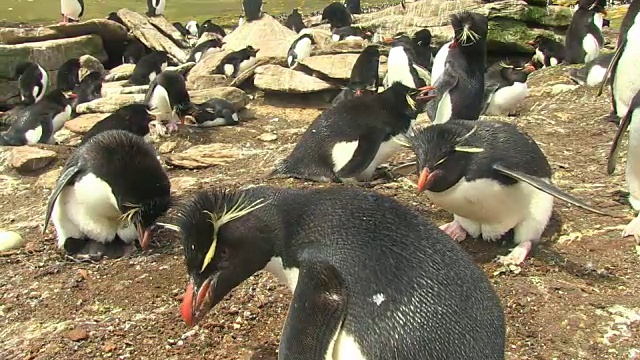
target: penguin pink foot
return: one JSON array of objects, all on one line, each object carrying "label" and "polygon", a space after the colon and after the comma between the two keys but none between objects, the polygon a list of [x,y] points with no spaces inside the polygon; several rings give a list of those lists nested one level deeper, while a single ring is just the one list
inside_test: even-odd
[{"label": "penguin pink foot", "polygon": [[467,232],[455,219],[451,222],[438,227],[448,235],[454,240],[458,242],[464,241],[467,236]]},{"label": "penguin pink foot", "polygon": [[519,265],[524,262],[524,261],[528,255],[532,248],[532,241],[524,241],[516,246],[508,255],[504,256],[498,256],[496,259],[497,262],[503,265]]},{"label": "penguin pink foot", "polygon": [[633,236],[638,244],[640,244],[640,217],[636,217],[626,226],[622,234],[622,237]]},{"label": "penguin pink foot", "polygon": [[173,132],[177,132],[178,130],[178,125],[175,121],[171,121],[166,125],[166,129],[167,129],[169,134]]}]

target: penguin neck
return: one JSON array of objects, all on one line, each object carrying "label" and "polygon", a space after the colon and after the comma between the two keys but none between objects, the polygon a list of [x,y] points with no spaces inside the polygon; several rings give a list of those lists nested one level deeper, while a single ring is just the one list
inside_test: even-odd
[{"label": "penguin neck", "polygon": [[[408,121],[409,122],[417,116],[417,111],[415,107],[417,107],[417,103],[412,99],[414,107],[409,103],[408,95],[406,91],[402,91],[402,89],[395,89],[389,88],[389,90],[382,92],[378,98],[382,107],[388,112],[398,116]],[[394,84],[393,86],[399,86]]]}]

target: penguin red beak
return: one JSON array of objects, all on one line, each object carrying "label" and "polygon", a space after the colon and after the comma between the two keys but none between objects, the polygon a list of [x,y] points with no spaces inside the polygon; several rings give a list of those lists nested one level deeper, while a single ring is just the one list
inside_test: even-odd
[{"label": "penguin red beak", "polygon": [[361,96],[363,94],[363,90],[361,89],[356,89],[355,94],[355,96]]},{"label": "penguin red beak", "polygon": [[431,91],[435,90],[436,88],[432,86],[423,86],[425,87],[418,88],[419,93],[417,97],[416,96],[416,100],[424,100],[428,101],[438,96],[434,94],[432,95],[427,94]]},{"label": "penguin red beak", "polygon": [[607,13],[605,9],[604,8],[601,12],[600,10],[600,14],[604,17],[608,16],[607,15]]},{"label": "penguin red beak", "polygon": [[219,272],[212,277],[208,278],[203,282],[199,288],[195,286],[193,278],[190,281],[184,295],[180,308],[182,318],[188,326],[195,326],[204,316],[208,312],[212,305],[213,293]]},{"label": "penguin red beak", "polygon": [[535,46],[534,47],[537,45],[535,41],[528,41],[525,43],[531,46]]},{"label": "penguin red beak", "polygon": [[422,192],[430,187],[430,186],[436,178],[438,174],[441,170],[436,170],[432,172],[431,172],[425,167],[420,174],[418,181],[417,186],[418,193]]},{"label": "penguin red beak", "polygon": [[148,249],[148,245],[150,241],[152,233],[150,228],[143,228],[142,224],[137,224],[136,226],[138,235],[138,239],[143,250],[144,250]]},{"label": "penguin red beak", "polygon": [[530,73],[536,70],[536,67],[531,63],[527,63],[524,67],[525,72]]},{"label": "penguin red beak", "polygon": [[393,42],[393,38],[385,38],[383,41],[383,43],[388,45],[392,43]]}]

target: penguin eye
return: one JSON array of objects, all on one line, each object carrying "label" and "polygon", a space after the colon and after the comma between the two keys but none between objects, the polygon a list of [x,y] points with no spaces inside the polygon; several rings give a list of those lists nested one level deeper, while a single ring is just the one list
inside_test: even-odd
[{"label": "penguin eye", "polygon": [[447,158],[447,156],[444,157],[435,163],[434,166],[437,166],[443,163]]},{"label": "penguin eye", "polygon": [[222,261],[227,261],[230,254],[230,250],[229,247],[225,246],[222,246],[219,251],[219,255]]}]

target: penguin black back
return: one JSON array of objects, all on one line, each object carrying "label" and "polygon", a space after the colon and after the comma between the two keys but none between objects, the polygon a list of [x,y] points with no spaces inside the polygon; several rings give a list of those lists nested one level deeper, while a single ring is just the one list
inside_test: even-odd
[{"label": "penguin black back", "polygon": [[[240,191],[217,189],[198,193],[180,206],[174,228],[180,231],[190,281],[181,306],[182,318],[193,327],[233,289],[262,268],[277,274],[290,287],[293,297],[280,342],[279,354],[298,359],[330,358],[332,339],[336,339],[332,356],[341,359],[472,359],[501,360],[505,358],[505,321],[501,303],[487,278],[464,251],[420,215],[393,199],[354,187],[329,187],[321,189],[287,189],[262,186]],[[295,272],[297,276],[288,281],[280,275],[284,269]],[[331,302],[320,301],[327,296]]]},{"label": "penguin black back", "polygon": [[595,59],[604,43],[604,38],[601,31],[602,21],[602,17],[599,13],[605,10],[599,3],[599,0],[580,0],[576,11],[573,15],[572,20],[566,34],[565,40],[566,56],[566,61],[571,64],[581,63],[585,63]]},{"label": "penguin black back", "polygon": [[262,0],[243,0],[242,5],[245,16],[246,21],[252,21],[257,20],[261,18],[263,4]]},{"label": "penguin black back", "polygon": [[56,78],[56,87],[64,91],[73,91],[80,81],[79,76],[80,62],[78,58],[72,58],[67,61],[61,65],[59,69]]},{"label": "penguin black back", "polygon": [[328,21],[331,29],[339,28],[349,26],[352,24],[352,18],[346,7],[342,4],[338,2],[333,2],[323,9],[321,20]]},{"label": "penguin black back", "polygon": [[292,13],[288,15],[287,20],[286,18],[285,26],[297,33],[299,33],[302,29],[306,28],[306,26],[303,21],[302,16],[297,8],[292,9]]},{"label": "penguin black back", "polygon": [[166,67],[168,63],[168,56],[166,52],[160,51],[155,51],[145,55],[137,62],[133,72],[128,82],[129,84],[136,85],[148,85],[152,79],[163,71]]},{"label": "penguin black back", "polygon": [[214,23],[210,20],[205,20],[200,26],[198,30],[198,37],[201,37],[205,32],[215,33],[219,35],[223,38],[227,35],[223,28],[218,25]]},{"label": "penguin black back", "polygon": [[371,45],[363,50],[357,59],[352,69],[350,79],[350,87],[355,90],[360,90],[365,89],[376,90],[380,84],[379,75],[379,60],[380,54],[377,46]]},{"label": "penguin black back", "polygon": [[146,136],[149,132],[149,123],[156,118],[151,114],[148,105],[136,103],[124,106],[105,118],[96,123],[82,138],[81,145],[85,143],[90,139],[99,134],[111,130],[123,130],[142,137]]},{"label": "penguin black back", "polygon": [[74,91],[77,96],[74,102],[74,112],[76,106],[80,104],[92,101],[101,97],[103,75],[97,71],[93,71],[84,77]]}]

